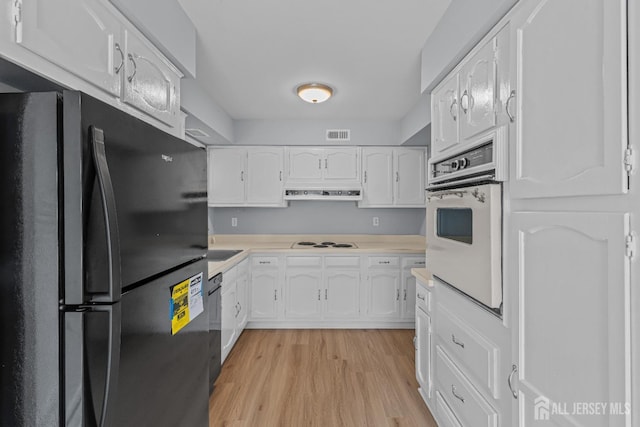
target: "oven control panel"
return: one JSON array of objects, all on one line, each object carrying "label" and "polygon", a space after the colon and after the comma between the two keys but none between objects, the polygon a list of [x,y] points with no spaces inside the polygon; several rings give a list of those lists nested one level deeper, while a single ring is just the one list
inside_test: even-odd
[{"label": "oven control panel", "polygon": [[449,158],[433,164],[432,171],[432,177],[435,178],[442,177],[452,173],[489,164],[493,162],[493,143],[490,142],[481,146],[465,152],[456,155]]}]

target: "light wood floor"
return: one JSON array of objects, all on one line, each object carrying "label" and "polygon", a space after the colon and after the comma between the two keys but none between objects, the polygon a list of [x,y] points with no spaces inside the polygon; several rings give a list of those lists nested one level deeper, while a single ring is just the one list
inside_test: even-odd
[{"label": "light wood floor", "polygon": [[226,361],[209,402],[210,426],[279,426],[290,427],[313,426],[325,427],[342,426],[413,426],[436,427],[434,420],[418,393],[414,370],[413,330],[245,330]]}]

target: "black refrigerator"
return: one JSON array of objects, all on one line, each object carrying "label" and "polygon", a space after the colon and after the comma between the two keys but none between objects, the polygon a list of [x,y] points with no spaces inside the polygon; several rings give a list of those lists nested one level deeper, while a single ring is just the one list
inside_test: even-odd
[{"label": "black refrigerator", "polygon": [[0,426],[208,426],[208,323],[206,278],[207,220],[206,152],[80,92],[0,94]]}]

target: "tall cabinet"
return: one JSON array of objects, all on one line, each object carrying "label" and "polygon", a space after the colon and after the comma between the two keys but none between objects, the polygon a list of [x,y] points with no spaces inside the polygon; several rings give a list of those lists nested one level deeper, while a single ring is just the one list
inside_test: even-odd
[{"label": "tall cabinet", "polygon": [[[513,208],[507,242],[511,256],[507,264],[510,296],[513,353],[512,358],[517,384],[513,408],[520,407],[519,420],[514,419],[514,425],[528,425],[558,405],[567,404],[568,412],[549,414],[555,425],[602,426],[628,426],[640,423],[636,407],[631,414],[625,406],[631,403],[633,373],[631,346],[631,267],[634,238],[631,221],[632,211],[638,212],[638,194],[629,194],[629,183],[638,185],[637,178],[628,175],[627,100],[627,1],[603,0],[563,0],[547,1],[521,0],[511,19],[514,58],[511,72],[515,95],[509,112],[512,116],[509,191]],[[599,414],[573,413],[571,409],[578,402],[607,402],[610,406]]]},{"label": "tall cabinet", "polygon": [[[634,391],[640,387],[640,361],[635,353],[640,337],[636,329],[640,299],[631,279],[640,277],[637,259],[637,243],[640,226],[640,182],[633,159],[637,151],[627,133],[639,119],[627,111],[637,95],[638,75],[638,31],[640,6],[624,0],[521,0],[432,92],[432,155],[442,159],[481,139],[492,126],[506,127],[508,134],[509,179],[503,185],[503,317],[484,315],[446,287],[435,285],[436,309],[431,320],[436,332],[434,363],[436,391],[430,406],[440,425],[490,425],[522,427],[540,425],[594,427],[640,425],[640,397]],[[450,330],[457,324],[446,319],[462,319],[477,332],[478,342],[492,349],[491,382],[484,390],[475,357],[466,362],[455,354],[473,350],[472,340]],[[473,389],[481,392],[476,407],[484,410],[473,416],[468,408],[474,406]],[[603,409],[595,413],[590,408],[598,403]]]}]

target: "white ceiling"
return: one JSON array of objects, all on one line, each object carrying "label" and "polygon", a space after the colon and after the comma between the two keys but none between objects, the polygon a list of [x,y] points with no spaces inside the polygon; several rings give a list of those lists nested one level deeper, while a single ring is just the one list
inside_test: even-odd
[{"label": "white ceiling", "polygon": [[[420,98],[420,50],[448,6],[451,0],[207,0],[178,0],[196,27],[198,34],[197,61],[197,79],[219,105],[234,119],[401,119]],[[295,96],[295,86],[306,82],[319,82],[331,85],[335,90],[334,97],[322,104],[306,104]]]}]

